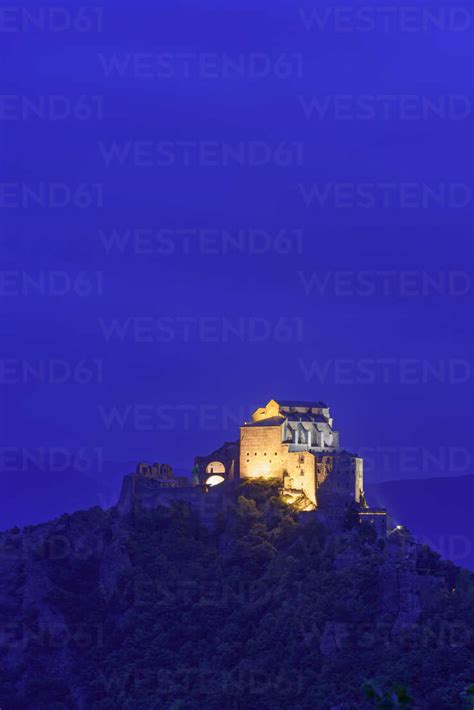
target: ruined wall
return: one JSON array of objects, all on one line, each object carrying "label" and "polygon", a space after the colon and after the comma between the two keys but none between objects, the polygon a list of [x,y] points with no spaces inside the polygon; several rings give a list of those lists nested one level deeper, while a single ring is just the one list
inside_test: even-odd
[{"label": "ruined wall", "polygon": [[187,493],[192,488],[178,487],[164,487],[160,485],[151,478],[141,475],[135,473],[124,476],[122,483],[121,492],[117,506],[118,510],[121,514],[126,514],[132,512],[137,502],[145,509],[150,509],[159,504],[157,501],[162,500],[166,501],[171,500],[186,499]]},{"label": "ruined wall", "polygon": [[[209,476],[213,473],[218,473],[223,476],[226,480],[234,480],[239,478],[239,453],[240,449],[239,442],[235,442],[225,442],[220,448],[205,456],[196,456],[194,459],[194,470],[198,477],[200,483],[204,484]],[[217,470],[212,472],[207,470],[210,465],[216,462],[222,464],[224,471]]]},{"label": "ruined wall", "polygon": [[227,482],[211,488],[202,486],[166,488],[153,484],[152,480],[136,474],[131,474],[124,477],[119,500],[117,508],[120,514],[125,515],[138,510],[150,510],[160,506],[169,507],[178,502],[189,504],[198,514],[203,522],[207,524],[213,523],[217,514],[224,511],[233,504],[235,498],[232,484]]}]

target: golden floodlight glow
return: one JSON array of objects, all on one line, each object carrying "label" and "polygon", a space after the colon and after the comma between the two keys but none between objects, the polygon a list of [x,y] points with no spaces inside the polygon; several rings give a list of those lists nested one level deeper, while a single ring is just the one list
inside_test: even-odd
[{"label": "golden floodlight glow", "polygon": [[261,463],[254,467],[252,471],[252,475],[256,477],[267,477],[269,476],[271,472],[271,468],[269,463]]},{"label": "golden floodlight glow", "polygon": [[213,486],[220,484],[225,480],[223,476],[214,474],[215,475],[211,475],[206,481],[206,484],[212,487]]}]

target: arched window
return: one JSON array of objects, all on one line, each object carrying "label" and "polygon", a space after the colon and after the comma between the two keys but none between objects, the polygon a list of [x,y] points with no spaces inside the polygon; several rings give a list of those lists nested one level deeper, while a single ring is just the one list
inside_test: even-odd
[{"label": "arched window", "polygon": [[208,464],[206,468],[206,473],[209,474],[221,474],[219,475],[225,474],[225,467],[223,463],[219,461],[213,461]]}]

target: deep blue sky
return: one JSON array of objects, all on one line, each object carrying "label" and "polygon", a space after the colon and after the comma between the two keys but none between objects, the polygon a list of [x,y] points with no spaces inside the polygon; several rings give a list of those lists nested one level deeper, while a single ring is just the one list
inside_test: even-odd
[{"label": "deep blue sky", "polygon": [[[62,448],[74,459],[78,451],[107,460],[159,460],[189,471],[194,454],[203,454],[238,434],[238,423],[271,397],[327,400],[345,447],[365,453],[370,480],[472,473],[473,382],[472,377],[472,6],[464,3],[412,4],[405,14],[374,2],[358,6],[285,1],[115,2],[91,3],[82,15],[67,4],[55,15],[31,6],[32,18],[14,7],[0,17],[4,61],[0,111],[2,162],[2,284],[1,443],[4,451]],[[114,406],[124,422],[108,422]],[[122,335],[110,335],[114,318]],[[29,369],[45,368],[39,379]]]}]

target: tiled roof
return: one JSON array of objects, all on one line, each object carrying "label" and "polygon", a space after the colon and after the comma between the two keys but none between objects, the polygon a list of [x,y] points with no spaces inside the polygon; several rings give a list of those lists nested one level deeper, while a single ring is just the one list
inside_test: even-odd
[{"label": "tiled roof", "polygon": [[280,406],[287,407],[295,407],[318,408],[327,408],[328,405],[320,401],[315,402],[288,400],[276,400]]},{"label": "tiled roof", "polygon": [[248,423],[242,426],[247,427],[253,427],[280,426],[285,420],[281,417],[274,417],[266,419]]},{"label": "tiled roof", "polygon": [[285,413],[285,418],[290,422],[297,422],[320,423],[328,423],[328,420],[322,415],[318,414],[314,414],[302,413],[295,412],[293,413]]}]

